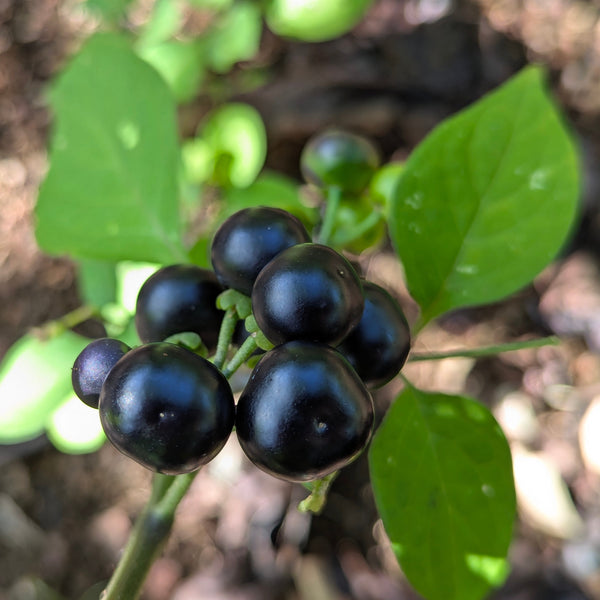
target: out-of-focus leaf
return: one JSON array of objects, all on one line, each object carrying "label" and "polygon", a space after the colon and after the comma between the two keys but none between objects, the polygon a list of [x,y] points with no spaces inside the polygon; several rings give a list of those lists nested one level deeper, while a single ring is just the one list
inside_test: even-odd
[{"label": "out-of-focus leaf", "polygon": [[182,103],[190,101],[197,93],[204,76],[203,45],[196,40],[192,41],[181,41],[175,40],[162,42],[158,44],[145,46],[138,51],[139,55],[156,69],[166,81],[170,88],[176,101]]},{"label": "out-of-focus leaf", "polygon": [[167,40],[177,32],[181,21],[181,7],[178,0],[156,0],[151,16],[142,31],[137,42],[139,48],[156,45]]},{"label": "out-of-focus leaf", "polygon": [[233,5],[222,14],[209,34],[206,46],[208,63],[212,69],[218,73],[225,73],[231,69],[234,64],[240,61],[251,59],[258,51],[262,29],[261,10],[255,2],[241,0]]},{"label": "out-of-focus leaf", "polygon": [[179,262],[187,260],[181,241],[177,183],[179,154],[174,101],[168,88],[156,71],[135,55],[126,39],[115,34],[97,34],[90,39],[61,74],[52,89],[51,100],[55,115],[50,157],[50,169],[41,187],[36,210],[38,243],[47,252],[107,260],[129,259],[162,262]]},{"label": "out-of-focus leaf", "polygon": [[199,133],[199,137],[204,140],[210,149],[213,159],[212,176],[215,182],[225,186],[246,187],[254,181],[264,164],[266,153],[266,131],[261,117],[257,110],[249,105],[241,103],[230,103],[222,106],[209,114]]},{"label": "out-of-focus leaf", "polygon": [[109,22],[115,22],[123,17],[127,9],[132,2],[132,0],[86,0],[85,5],[93,12],[100,15],[104,19]]},{"label": "out-of-focus leaf", "polygon": [[317,222],[319,217],[317,209],[306,205],[301,201],[298,184],[286,176],[273,172],[266,171],[260,174],[254,183],[245,188],[231,188],[225,191],[225,202],[223,208],[223,219],[244,208],[259,206],[268,206],[283,209],[297,216],[310,230]]},{"label": "out-of-focus leaf", "polygon": [[41,340],[30,334],[17,341],[9,350],[0,366],[0,443],[4,444],[21,442],[35,437],[43,433],[49,416],[60,403],[72,392],[71,371],[74,361],[90,340],[66,330],[61,334],[45,341]]},{"label": "out-of-focus leaf", "polygon": [[102,446],[106,439],[102,428],[97,410],[86,405],[74,394],[70,394],[51,414],[47,423],[47,433],[48,437],[55,447],[62,452],[72,454],[80,454],[94,452]]},{"label": "out-of-focus leaf", "polygon": [[116,293],[116,283],[115,262],[87,259],[79,260],[78,279],[79,290],[83,303],[98,308],[115,301]]},{"label": "out-of-focus leaf", "polygon": [[118,264],[116,269],[117,277],[117,302],[131,314],[135,314],[137,298],[140,289],[146,280],[155,272],[160,268],[160,265],[151,263],[142,263],[127,261],[123,261]]},{"label": "out-of-focus leaf", "polygon": [[329,40],[345,34],[358,24],[367,12],[373,0],[267,0],[265,4],[265,14],[267,23],[270,29],[278,35],[309,42],[317,42]]}]

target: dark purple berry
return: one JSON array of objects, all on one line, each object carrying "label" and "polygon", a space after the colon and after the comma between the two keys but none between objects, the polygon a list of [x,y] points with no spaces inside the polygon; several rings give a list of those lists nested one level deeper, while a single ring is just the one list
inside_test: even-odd
[{"label": "dark purple berry", "polygon": [[165,342],[148,344],[130,351],[110,372],[102,388],[99,405],[101,423],[108,438],[118,450],[151,470],[167,474],[189,473],[214,458],[224,445],[233,427],[235,415],[235,407],[231,388],[222,373],[209,361],[179,346]]},{"label": "dark purple berry", "polygon": [[373,403],[369,393],[356,373],[339,352],[325,345],[306,342],[291,342],[277,347],[265,354],[254,369],[237,405],[236,431],[242,448],[251,461],[261,469],[280,478],[292,481],[305,481],[317,479],[345,466],[358,456],[370,439],[373,426]]},{"label": "dark purple berry", "polygon": [[138,334],[143,343],[163,341],[172,335],[185,332],[193,332],[199,335],[210,352],[216,348],[220,326],[224,313],[216,307],[216,298],[223,290],[213,272],[194,265],[179,264],[161,268],[146,280],[139,292],[137,299],[135,321]]},{"label": "dark purple berry", "polygon": [[131,348],[120,340],[109,338],[102,338],[93,341],[84,348],[75,361],[72,370],[72,386],[77,396],[86,404],[93,408],[98,408],[99,397],[102,386],[109,372],[114,366]]},{"label": "dark purple berry", "polygon": [[220,282],[226,287],[235,289],[249,296],[256,278],[264,266],[279,253],[293,245],[310,241],[310,237],[303,225],[297,218],[284,210],[266,207],[253,207],[236,212],[221,225],[215,234],[211,248],[211,259],[214,270]]},{"label": "dark purple berry", "polygon": [[409,326],[400,305],[385,289],[371,282],[363,281],[365,305],[360,322],[339,345],[338,349],[350,362],[364,382],[375,387],[383,385],[399,373],[409,353],[411,340]]},{"label": "dark purple berry", "polygon": [[261,271],[254,285],[252,296],[253,312],[260,329],[274,345],[294,340],[314,341],[332,345],[339,343],[360,320],[364,304],[361,282],[354,269],[346,259],[331,248],[323,245],[307,243],[294,246],[282,252]]}]

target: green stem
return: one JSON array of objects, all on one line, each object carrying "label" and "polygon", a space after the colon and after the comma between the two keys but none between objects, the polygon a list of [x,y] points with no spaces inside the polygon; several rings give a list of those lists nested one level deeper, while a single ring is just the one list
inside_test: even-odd
[{"label": "green stem", "polygon": [[374,211],[359,225],[351,230],[342,235],[336,236],[335,240],[336,246],[344,247],[358,239],[376,225],[383,218],[380,212]]},{"label": "green stem", "polygon": [[217,346],[217,350],[213,359],[213,363],[218,369],[222,369],[226,359],[228,350],[232,339],[236,324],[239,319],[237,313],[236,307],[233,306],[227,309],[221,325]]},{"label": "green stem", "polygon": [[198,471],[192,473],[175,476],[155,474],[153,481],[152,493],[144,510],[138,518],[130,536],[121,559],[107,587],[101,595],[101,600],[134,600],[138,598],[150,567],[161,551],[170,533],[177,507],[193,481]]},{"label": "green stem", "polygon": [[247,338],[239,349],[226,366],[222,369],[223,375],[227,378],[231,377],[240,366],[248,360],[248,359],[258,347],[254,337],[252,336]]},{"label": "green stem", "polygon": [[98,310],[94,307],[89,305],[85,305],[77,308],[64,315],[56,320],[50,321],[39,327],[34,328],[34,333],[44,339],[50,339],[60,334],[66,330],[74,327],[82,323],[87,320],[99,315]]},{"label": "green stem", "polygon": [[101,595],[101,600],[134,600],[138,598],[150,567],[161,551],[170,533],[174,517],[173,513],[169,514],[158,509],[159,504],[149,501],[145,509],[138,518],[132,531],[121,559],[107,587]]},{"label": "green stem", "polygon": [[309,489],[311,490],[311,494],[298,504],[298,509],[302,512],[311,512],[315,514],[320,514],[326,503],[329,490],[333,482],[339,473],[339,471],[335,471],[323,478],[310,483]]},{"label": "green stem", "polygon": [[326,189],[326,210],[322,225],[316,240],[319,244],[327,245],[332,234],[338,209],[341,199],[342,192],[340,188],[336,186],[331,186]]},{"label": "green stem", "polygon": [[159,473],[155,473],[152,484],[152,489],[151,496],[149,500],[149,504],[154,505],[158,503],[175,480],[175,476],[166,475]]},{"label": "green stem", "polygon": [[[151,494],[146,506],[136,522],[128,541],[121,559],[106,588],[101,596],[101,600],[134,600],[139,597],[148,571],[162,549],[170,533],[177,507],[192,483],[198,471],[175,476],[155,474]],[[238,319],[236,308],[227,309],[220,332],[218,346],[213,362],[223,373],[228,378],[247,360],[257,347],[256,340],[252,336],[247,339],[224,369],[223,365],[235,326]]]},{"label": "green stem", "polygon": [[506,352],[524,349],[535,348],[550,345],[558,345],[561,341],[555,336],[554,336],[518,342],[514,342],[480,347],[471,349],[458,349],[435,353],[412,353],[408,359],[409,362],[425,361],[432,360],[440,360],[448,358],[475,358],[488,356]]}]

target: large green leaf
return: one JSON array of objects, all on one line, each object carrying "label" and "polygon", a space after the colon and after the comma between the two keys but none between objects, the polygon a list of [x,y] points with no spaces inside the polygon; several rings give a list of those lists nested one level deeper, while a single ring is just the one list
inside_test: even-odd
[{"label": "large green leaf", "polygon": [[422,309],[421,324],[453,308],[496,301],[524,286],[558,254],[576,215],[579,189],[579,171],[576,151],[556,109],[544,89],[542,71],[530,66],[496,91],[436,128],[417,148],[408,160],[395,192],[390,211],[390,233],[405,270],[409,290]]},{"label": "large green leaf", "polygon": [[180,238],[177,177],[178,149],[174,102],[168,88],[160,76],[133,52],[125,39],[115,34],[97,34],[90,39],[57,80],[50,95],[55,117],[48,174],[40,189],[37,207],[37,239],[43,249],[52,253],[68,253],[77,257],[117,260],[124,259],[143,260],[166,263],[187,260]]},{"label": "large green leaf", "polygon": [[411,583],[428,600],[480,600],[491,587],[502,582],[509,568],[505,559],[511,538],[516,507],[510,452],[505,437],[490,412],[476,401],[465,397],[426,393],[408,386],[396,400],[374,438],[369,456],[372,483],[378,509],[398,560]]},{"label": "large green leaf", "polygon": [[16,342],[9,350],[0,367],[0,443],[14,443],[27,440],[43,433],[50,414],[72,393],[71,376],[71,368],[77,356],[90,340],[66,330],[61,334],[44,341],[32,335],[27,335]]},{"label": "large green leaf", "polygon": [[117,284],[115,270],[115,262],[90,259],[83,259],[79,261],[78,276],[77,281],[80,295],[84,304],[98,308],[115,301]]}]

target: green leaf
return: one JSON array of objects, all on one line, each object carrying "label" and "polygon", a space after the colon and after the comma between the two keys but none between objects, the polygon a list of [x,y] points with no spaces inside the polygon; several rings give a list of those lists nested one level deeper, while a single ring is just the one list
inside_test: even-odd
[{"label": "green leaf", "polygon": [[401,567],[411,583],[427,600],[479,600],[494,586],[501,584],[508,571],[506,555],[511,539],[516,507],[510,450],[502,431],[489,411],[476,401],[465,397],[423,392],[408,386],[394,402],[373,440],[369,455],[371,478],[377,506]]},{"label": "green leaf", "polygon": [[266,206],[283,209],[298,217],[307,227],[312,228],[317,222],[319,217],[317,209],[305,205],[300,198],[298,184],[286,176],[273,172],[265,171],[259,175],[256,181],[246,188],[230,188],[225,191],[224,218],[244,208],[259,206]]},{"label": "green leaf", "polygon": [[277,35],[309,42],[319,42],[333,39],[346,33],[356,26],[365,15],[372,4],[372,0],[265,0],[265,14],[267,25]]},{"label": "green leaf", "polygon": [[212,69],[218,73],[227,73],[237,62],[250,59],[258,52],[262,30],[261,12],[259,6],[253,2],[241,0],[232,6],[222,14],[211,31],[207,40],[207,59]]},{"label": "green leaf", "polygon": [[576,150],[558,112],[545,91],[542,70],[530,66],[496,91],[436,128],[417,148],[408,160],[393,197],[390,213],[390,234],[404,266],[409,290],[422,309],[421,325],[450,309],[496,301],[514,292],[531,281],[534,276],[553,259],[565,241],[577,212],[579,188],[579,171]]},{"label": "green leaf", "polygon": [[69,331],[65,332],[44,342],[33,335],[27,335],[20,339],[10,348],[0,366],[0,444],[15,443],[31,439],[43,433],[49,416],[60,403],[72,392],[71,381],[71,368],[77,356],[90,341]]},{"label": "green leaf", "polygon": [[116,285],[115,262],[88,259],[79,260],[78,278],[77,280],[80,294],[84,304],[98,308],[115,301],[116,295]]},{"label": "green leaf", "polygon": [[95,452],[104,444],[106,438],[102,428],[97,409],[92,408],[86,405],[74,394],[70,394],[54,411],[47,422],[47,434],[49,439],[59,451],[70,454],[79,454]]},{"label": "green leaf", "polygon": [[176,101],[183,104],[194,98],[204,77],[203,45],[197,41],[181,41],[177,40],[163,42],[153,45],[145,46],[139,50],[138,54],[158,71],[169,86]]},{"label": "green leaf", "polygon": [[198,8],[202,8],[214,10],[224,10],[228,8],[233,4],[234,0],[188,0],[189,4]]},{"label": "green leaf", "polygon": [[107,21],[111,22],[115,22],[123,17],[127,9],[132,2],[132,0],[86,0],[85,5],[93,12],[98,14]]},{"label": "green leaf", "polygon": [[249,105],[241,103],[230,103],[222,106],[209,114],[199,136],[204,140],[210,149],[213,160],[213,176],[216,182],[225,186],[246,187],[254,181],[262,168],[266,157],[266,147],[267,143],[265,126],[258,111]]},{"label": "green leaf", "polygon": [[36,210],[38,244],[49,253],[68,253],[74,256],[110,260],[132,259],[167,263],[187,260],[180,237],[177,172],[179,156],[174,102],[166,85],[156,71],[135,55],[125,39],[114,34],[97,34],[90,39],[57,80],[51,92],[51,103],[56,115],[50,155],[50,169],[41,187]]},{"label": "green leaf", "polygon": [[212,235],[210,238],[206,236],[200,236],[189,251],[190,260],[195,265],[206,268],[212,268],[210,257],[210,251],[212,240]]},{"label": "green leaf", "polygon": [[180,3],[175,0],[156,0],[152,12],[151,16],[140,35],[137,43],[138,47],[150,46],[158,44],[167,40],[177,32],[182,18]]},{"label": "green leaf", "polygon": [[136,310],[137,297],[140,289],[147,279],[160,268],[159,264],[124,261],[118,264],[116,268],[117,288],[117,302],[131,314],[134,314]]}]

